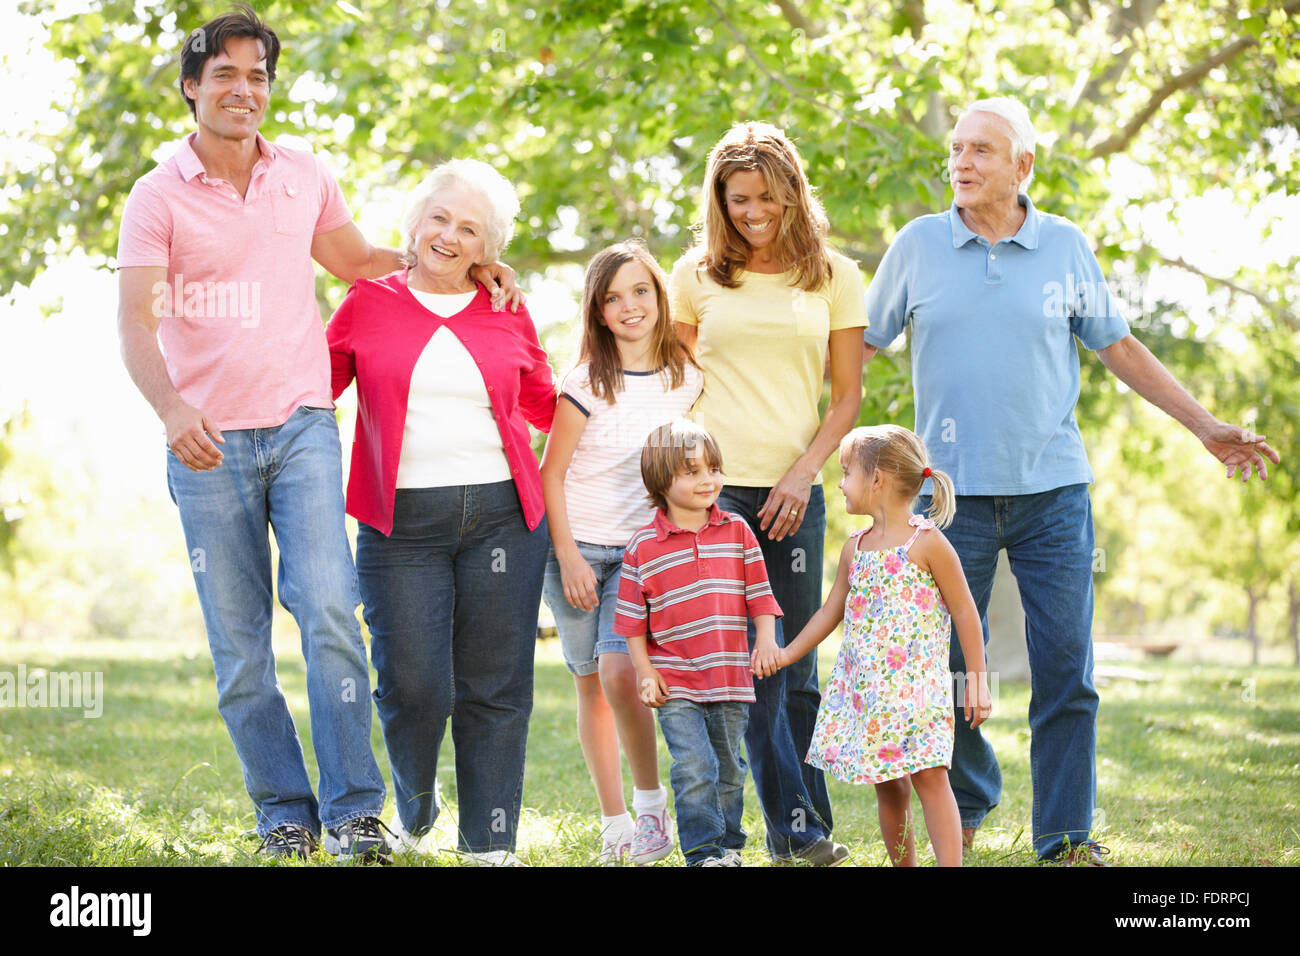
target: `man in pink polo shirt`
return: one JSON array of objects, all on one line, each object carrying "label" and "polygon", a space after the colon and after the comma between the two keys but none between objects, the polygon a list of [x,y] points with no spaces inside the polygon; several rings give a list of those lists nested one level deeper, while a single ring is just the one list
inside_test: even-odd
[{"label": "man in pink polo shirt", "polygon": [[[181,49],[180,89],[199,126],[169,158],[136,182],[126,203],[119,239],[119,330],[123,362],[166,428],[168,485],[180,512],[217,677],[218,706],[238,753],[267,856],[309,856],[323,827],[326,851],[387,863],[390,851],[378,823],[386,792],[370,746],[371,711],[368,663],[354,611],[359,602],[355,570],[344,526],[340,446],[331,397],[329,354],[314,290],[314,260],[343,281],[385,275],[403,266],[396,250],[372,246],[357,229],[335,179],[313,154],[270,144],[258,134],[275,76],[280,40],[245,4],[192,32]],[[277,680],[271,644],[272,582],[268,524],[279,548],[278,597],[300,625],[313,737],[321,779],[319,803],[308,778],[299,738]],[[510,270],[497,267],[508,287],[494,303],[514,287]]]}]

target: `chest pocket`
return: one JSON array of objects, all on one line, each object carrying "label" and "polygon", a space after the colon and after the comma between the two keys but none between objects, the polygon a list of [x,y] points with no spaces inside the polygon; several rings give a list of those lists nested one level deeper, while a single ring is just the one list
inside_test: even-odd
[{"label": "chest pocket", "polygon": [[795,331],[797,335],[828,339],[830,330],[829,304],[825,296],[807,292],[799,288],[793,288],[791,292],[791,305],[795,318]]},{"label": "chest pocket", "polygon": [[316,218],[314,204],[310,195],[301,188],[288,183],[284,183],[272,190],[271,199],[276,232],[283,235],[310,236],[313,231]]}]

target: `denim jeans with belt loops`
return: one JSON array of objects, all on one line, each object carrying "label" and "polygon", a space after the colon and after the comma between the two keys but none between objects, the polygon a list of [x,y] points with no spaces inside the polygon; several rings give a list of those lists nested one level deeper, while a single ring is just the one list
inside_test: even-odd
[{"label": "denim jeans with belt loops", "polygon": [[[1031,679],[1029,714],[1033,845],[1041,859],[1058,854],[1067,839],[1075,845],[1088,839],[1096,800],[1096,722],[1099,700],[1093,681],[1093,523],[1087,484],[1076,484],[1037,494],[1006,496],[957,496],[955,521],[943,532],[957,552],[982,621],[985,644],[989,638],[987,613],[999,551],[1005,548],[1022,600]],[[962,701],[955,696],[955,741],[953,763],[949,776],[964,827],[977,827],[1001,798],[1002,776],[996,756],[979,729],[972,730],[962,721]],[[954,672],[965,673],[965,661],[954,629],[949,660]],[[930,507],[930,496],[917,498],[918,513]]]},{"label": "denim jeans with belt loops", "polygon": [[513,480],[485,484],[397,490],[392,533],[388,537],[362,522],[358,530],[357,561],[365,618],[372,635],[372,654],[378,676],[375,697],[392,769],[398,813],[407,832],[419,837],[437,817],[436,776],[440,749],[449,719],[455,754],[459,849],[464,852],[514,851],[522,796],[526,742],[533,700],[534,654],[544,568],[549,542],[545,519],[532,532],[527,529]]},{"label": "denim jeans with belt loops", "polygon": [[[225,431],[220,467],[193,473],[167,451],[168,486],[181,518],[216,675],[219,709],[241,762],[246,788],[257,809],[257,831],[263,836],[282,824],[296,824],[314,832],[382,811],[386,791],[370,745],[371,714],[369,670],[355,610],[359,602],[356,573],[344,525],[340,440],[332,409],[299,407],[281,426]],[[320,775],[318,803],[310,782],[296,729],[278,681],[271,642],[273,595],[268,525],[274,531],[279,552],[278,599],[298,622],[306,671],[311,733]]]}]

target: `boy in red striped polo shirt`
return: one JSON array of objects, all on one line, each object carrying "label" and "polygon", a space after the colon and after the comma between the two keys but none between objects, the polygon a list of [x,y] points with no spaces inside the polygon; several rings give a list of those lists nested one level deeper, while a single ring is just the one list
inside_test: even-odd
[{"label": "boy in red striped polo shirt", "polygon": [[[741,826],[746,765],[740,749],[754,695],[751,674],[775,674],[776,643],[775,620],[782,613],[771,591],[759,544],[745,521],[715,506],[723,485],[721,452],[711,434],[693,422],[678,420],[652,431],[641,454],[641,471],[649,497],[658,509],[652,523],[634,534],[625,549],[614,629],[626,638],[644,703],[658,711],[659,722],[674,762],[670,774],[676,809],[679,841],[688,865],[737,866],[746,836]],[[753,618],[758,638],[752,656],[745,635],[749,618]]]}]

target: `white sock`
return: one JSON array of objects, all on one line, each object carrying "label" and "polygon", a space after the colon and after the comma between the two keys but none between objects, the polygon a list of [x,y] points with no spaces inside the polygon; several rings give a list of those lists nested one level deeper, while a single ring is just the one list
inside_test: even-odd
[{"label": "white sock", "polygon": [[634,788],[632,804],[634,813],[639,816],[644,813],[657,815],[662,813],[666,807],[667,795],[666,787],[661,786],[655,790],[643,790]]},{"label": "white sock", "polygon": [[619,815],[609,816],[601,815],[601,826],[602,842],[609,844],[617,844],[629,841],[634,828],[634,823],[630,814],[625,811]]}]

